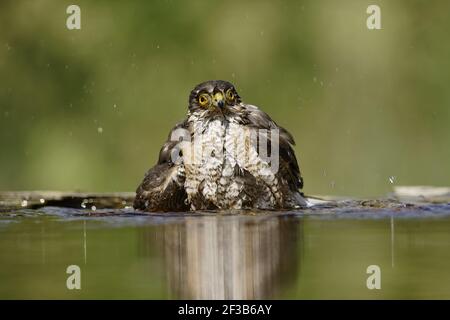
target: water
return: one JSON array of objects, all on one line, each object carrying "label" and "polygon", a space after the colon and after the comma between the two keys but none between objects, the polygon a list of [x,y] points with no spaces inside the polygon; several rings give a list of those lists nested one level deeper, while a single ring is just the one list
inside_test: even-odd
[{"label": "water", "polygon": [[[186,214],[140,214],[130,209],[104,209],[97,205],[97,210],[51,207],[5,210],[0,215],[0,298],[53,299],[97,298],[154,299],[179,298],[269,298],[281,299],[352,298],[360,299],[401,298],[450,298],[450,203],[406,205],[398,202],[387,201],[343,201],[336,204],[321,205],[301,212],[206,213]],[[67,268],[71,265],[78,265],[81,270],[81,290],[70,290],[66,288]],[[381,289],[369,290],[365,284],[369,275],[366,271],[371,264],[381,268]]]}]

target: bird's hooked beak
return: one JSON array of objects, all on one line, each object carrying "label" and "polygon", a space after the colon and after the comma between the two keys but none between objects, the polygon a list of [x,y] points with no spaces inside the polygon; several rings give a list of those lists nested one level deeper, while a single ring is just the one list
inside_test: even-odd
[{"label": "bird's hooked beak", "polygon": [[212,103],[215,107],[222,108],[225,106],[225,101],[224,96],[222,92],[218,92],[213,95]]}]

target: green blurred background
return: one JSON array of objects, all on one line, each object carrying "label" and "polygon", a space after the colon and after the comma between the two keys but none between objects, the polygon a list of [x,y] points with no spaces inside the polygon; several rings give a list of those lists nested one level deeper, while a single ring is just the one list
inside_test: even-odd
[{"label": "green blurred background", "polygon": [[[395,185],[448,185],[450,181],[450,89],[449,1],[400,0],[396,1],[198,1],[111,1],[1,0],[0,6],[0,190],[48,189],[94,191],[130,191],[135,189],[146,171],[156,160],[159,149],[172,126],[186,115],[188,92],[199,82],[212,79],[224,79],[234,83],[245,102],[258,105],[295,136],[307,193],[364,196],[385,195]],[[82,30],[66,29],[66,7],[77,3],[81,8]],[[382,30],[368,30],[366,9],[371,3],[381,6]]]}]

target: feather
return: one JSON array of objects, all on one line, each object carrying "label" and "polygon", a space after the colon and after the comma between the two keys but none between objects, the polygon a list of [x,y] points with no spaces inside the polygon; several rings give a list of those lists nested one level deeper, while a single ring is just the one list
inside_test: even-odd
[{"label": "feather", "polygon": [[[297,159],[293,147],[295,143],[293,136],[284,128],[278,125],[271,119],[269,115],[255,106],[244,104],[244,108],[248,125],[257,129],[267,129],[265,130],[275,129],[279,129],[279,142],[278,144],[280,160],[280,168],[278,176],[287,179],[290,189],[293,191],[303,188],[303,179],[301,175]],[[268,137],[269,151],[271,153],[272,143],[270,137]]]},{"label": "feather", "polygon": [[147,172],[142,182],[137,189],[134,204],[134,208],[147,211],[184,211],[189,210],[189,205],[187,205],[187,196],[184,187],[185,174],[184,173],[184,165],[181,163],[174,163],[172,160],[172,153],[180,141],[172,141],[173,134],[177,129],[187,129],[186,121],[177,124],[171,131],[167,140],[161,148],[157,164]]}]

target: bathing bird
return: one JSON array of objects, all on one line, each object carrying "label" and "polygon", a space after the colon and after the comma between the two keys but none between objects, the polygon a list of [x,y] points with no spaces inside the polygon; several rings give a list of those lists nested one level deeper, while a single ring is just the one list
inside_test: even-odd
[{"label": "bathing bird", "polygon": [[142,183],[137,187],[134,208],[145,211],[182,211],[250,209],[273,210],[292,209],[305,207],[307,203],[302,192],[303,182],[298,163],[293,147],[295,144],[293,136],[285,129],[274,122],[269,115],[256,106],[243,102],[234,85],[227,81],[219,80],[202,82],[190,92],[187,117],[173,127],[160,151],[157,163],[146,173]]}]

